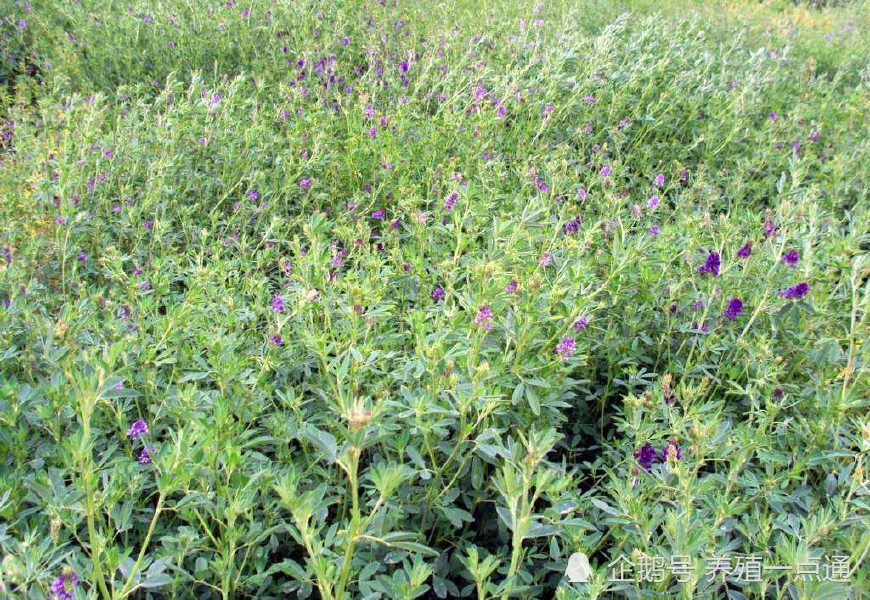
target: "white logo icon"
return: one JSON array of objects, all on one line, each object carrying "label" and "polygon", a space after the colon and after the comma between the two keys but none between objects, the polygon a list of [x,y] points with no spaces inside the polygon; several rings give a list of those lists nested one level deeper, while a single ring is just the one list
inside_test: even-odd
[{"label": "white logo icon", "polygon": [[591,575],[591,571],[587,555],[582,552],[574,552],[569,558],[568,564],[565,573],[570,583],[586,583]]}]

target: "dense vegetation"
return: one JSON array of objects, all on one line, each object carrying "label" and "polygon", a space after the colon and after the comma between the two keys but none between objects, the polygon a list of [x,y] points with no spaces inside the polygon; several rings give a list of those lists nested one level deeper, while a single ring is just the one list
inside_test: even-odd
[{"label": "dense vegetation", "polygon": [[[859,598],[868,579],[867,451],[870,447],[866,361],[868,278],[867,3],[454,0],[377,2],[2,0],[0,44],[0,593],[15,598],[413,598],[418,597]],[[588,554],[593,576],[584,584],[562,577],[573,552]],[[614,582],[612,563],[623,558],[635,564],[636,574]],[[754,558],[766,565],[756,580],[748,575]]]}]

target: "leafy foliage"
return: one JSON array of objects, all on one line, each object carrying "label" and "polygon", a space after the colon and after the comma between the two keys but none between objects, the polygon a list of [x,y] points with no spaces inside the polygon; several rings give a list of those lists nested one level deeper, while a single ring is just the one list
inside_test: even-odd
[{"label": "leafy foliage", "polygon": [[[6,88],[0,137],[0,587],[13,597],[210,598],[628,597],[837,598],[859,595],[868,575],[866,454],[870,445],[864,342],[868,293],[866,82],[867,44],[856,23],[867,16],[863,3],[814,10],[781,4],[524,3],[270,2],[65,2],[14,3],[0,30]],[[709,576],[707,558],[751,554],[790,567],[834,555],[848,557],[848,578],[816,581],[787,571],[765,571],[757,582]],[[609,565],[619,557],[689,557],[687,581],[613,582]],[[593,578],[579,586],[562,578],[569,556],[578,550],[590,556]]]}]

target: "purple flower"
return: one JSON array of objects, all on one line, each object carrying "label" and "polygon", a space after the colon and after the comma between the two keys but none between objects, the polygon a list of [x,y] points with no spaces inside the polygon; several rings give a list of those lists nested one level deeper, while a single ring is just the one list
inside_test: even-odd
[{"label": "purple flower", "polygon": [[781,259],[791,268],[795,268],[797,266],[800,257],[798,251],[795,249],[789,249],[786,253],[782,255]]},{"label": "purple flower", "polygon": [[661,187],[664,185],[665,179],[664,175],[662,173],[658,173],[655,177],[654,179],[654,183],[655,187]]},{"label": "purple flower", "polygon": [[585,200],[587,197],[587,192],[585,188],[581,187],[577,189],[577,199],[580,200]]},{"label": "purple flower", "polygon": [[57,578],[53,580],[50,586],[50,593],[53,598],[60,600],[72,600],[74,589],[79,586],[78,578],[76,573],[70,569],[65,569]]},{"label": "purple flower", "polygon": [[153,444],[149,444],[141,449],[138,459],[139,464],[151,464],[151,457],[156,451],[156,446]]},{"label": "purple flower", "polygon": [[299,180],[298,185],[303,189],[310,189],[312,183],[310,178],[303,178]]},{"label": "purple flower", "polygon": [[518,283],[516,279],[511,279],[507,285],[506,284],[505,291],[508,293],[514,293],[517,291],[518,287]]},{"label": "purple flower", "polygon": [[378,131],[376,127],[373,126],[369,129],[368,134],[369,136],[373,138],[377,136]]},{"label": "purple flower", "polygon": [[544,108],[544,112],[543,110],[545,116],[549,116],[554,110],[555,107],[551,104],[547,104]]},{"label": "purple flower", "polygon": [[734,297],[730,299],[730,300],[726,308],[723,312],[724,317],[729,320],[733,320],[737,319],[739,315],[743,312],[743,302],[738,298]]},{"label": "purple flower", "polygon": [[348,46],[350,43],[350,39],[347,37],[343,37],[341,41],[341,45],[344,46]]},{"label": "purple flower", "polygon": [[273,311],[278,312],[283,312],[285,309],[285,304],[283,299],[280,294],[275,294],[272,299],[271,303],[271,307]]},{"label": "purple flower", "polygon": [[779,297],[784,297],[788,299],[799,299],[805,297],[809,291],[809,285],[805,282],[801,282],[796,285],[780,291],[778,293]]},{"label": "purple flower", "polygon": [[257,200],[259,198],[259,194],[258,190],[252,188],[252,189],[248,190],[247,195],[248,198],[253,201]]},{"label": "purple flower", "polygon": [[556,345],[555,349],[555,353],[561,356],[562,360],[566,360],[575,352],[576,348],[575,342],[574,338],[569,337],[565,337]]},{"label": "purple flower", "polygon": [[55,220],[55,223],[62,226],[67,224],[67,220],[66,217],[62,216],[57,216]]},{"label": "purple flower", "polygon": [[566,234],[574,234],[579,231],[580,223],[579,218],[575,218],[564,225],[563,229]]},{"label": "purple flower", "polygon": [[599,174],[603,177],[608,177],[611,175],[612,171],[612,167],[609,165],[605,165],[600,168]]},{"label": "purple flower", "polygon": [[541,267],[548,267],[552,260],[552,255],[549,251],[545,251],[541,256],[539,263]]},{"label": "purple flower", "polygon": [[88,257],[86,253],[82,251],[80,251],[77,255],[77,260],[80,262],[86,262]]},{"label": "purple flower", "polygon": [[586,329],[590,320],[590,316],[580,316],[575,319],[572,325],[577,330],[581,330]]},{"label": "purple flower", "polygon": [[648,208],[650,209],[654,209],[658,207],[660,200],[659,202],[659,197],[656,195],[652,195],[649,199],[647,203]]},{"label": "purple flower", "polygon": [[657,460],[657,451],[655,447],[650,444],[646,444],[639,449],[635,451],[634,455],[640,465],[644,470],[649,471],[652,465]]},{"label": "purple flower", "polygon": [[659,226],[655,225],[653,225],[649,227],[648,232],[649,235],[656,236],[660,234],[660,230]]},{"label": "purple flower", "polygon": [[708,273],[715,277],[718,277],[720,266],[720,257],[718,253],[714,251],[711,251],[706,258],[705,263],[698,268],[698,272],[703,273]]},{"label": "purple flower", "polygon": [[127,431],[126,434],[131,440],[136,440],[143,436],[148,434],[148,428],[147,424],[143,419],[139,419],[133,423]]},{"label": "purple flower", "polygon": [[770,120],[774,122],[776,122],[777,121],[779,117],[777,113],[775,112],[771,112],[769,115]]},{"label": "purple flower", "polygon": [[486,305],[481,305],[475,318],[475,323],[482,326],[486,330],[491,329],[493,322],[493,313],[491,309]]},{"label": "purple flower", "polygon": [[591,104],[596,102],[596,98],[593,96],[590,95],[585,97],[584,96],[583,100],[586,104],[587,103]]},{"label": "purple flower", "polygon": [[24,29],[26,26],[26,20],[22,19],[20,19],[17,21],[17,25],[20,29]]},{"label": "purple flower", "polygon": [[776,232],[776,226],[771,219],[766,220],[763,233],[765,237],[769,237]]},{"label": "purple flower", "polygon": [[386,213],[382,208],[371,213],[371,218],[378,220],[383,220],[385,216]]},{"label": "purple flower", "polygon": [[279,334],[275,334],[271,336],[270,337],[268,341],[270,345],[281,346],[284,342],[282,338]]},{"label": "purple flower", "polygon": [[535,183],[539,191],[544,193],[548,192],[550,188],[549,187],[547,183],[541,178],[540,177],[536,177],[536,179]]},{"label": "purple flower", "polygon": [[222,99],[220,94],[214,93],[210,101],[210,105],[215,105],[219,103]]},{"label": "purple flower", "polygon": [[665,462],[680,460],[682,457],[682,450],[676,439],[670,439],[667,444],[661,449],[661,461]]},{"label": "purple flower", "polygon": [[452,211],[458,198],[458,193],[452,192],[445,198],[444,203],[444,208],[448,211]]},{"label": "purple flower", "polygon": [[742,259],[747,258],[751,255],[751,245],[748,241],[746,244],[737,251],[737,256]]},{"label": "purple flower", "polygon": [[444,290],[440,286],[436,286],[431,293],[431,297],[434,302],[440,302],[444,298],[445,294]]}]

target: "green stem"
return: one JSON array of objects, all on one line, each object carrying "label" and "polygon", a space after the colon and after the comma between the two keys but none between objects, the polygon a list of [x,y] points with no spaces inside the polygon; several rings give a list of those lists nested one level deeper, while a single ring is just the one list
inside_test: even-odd
[{"label": "green stem", "polygon": [[351,522],[348,527],[348,535],[338,583],[335,589],[334,597],[338,600],[343,599],[351,573],[352,560],[356,542],[359,535],[359,526],[361,522],[361,517],[359,505],[358,471],[360,452],[359,448],[352,448],[350,452],[351,456],[351,462],[347,469],[348,483],[351,493],[352,504],[351,511]]},{"label": "green stem", "polygon": [[130,589],[130,587],[135,576],[141,566],[143,560],[162,508],[164,496],[158,492],[158,498],[154,513],[136,561],[126,581],[119,594],[121,599],[133,591]]}]

